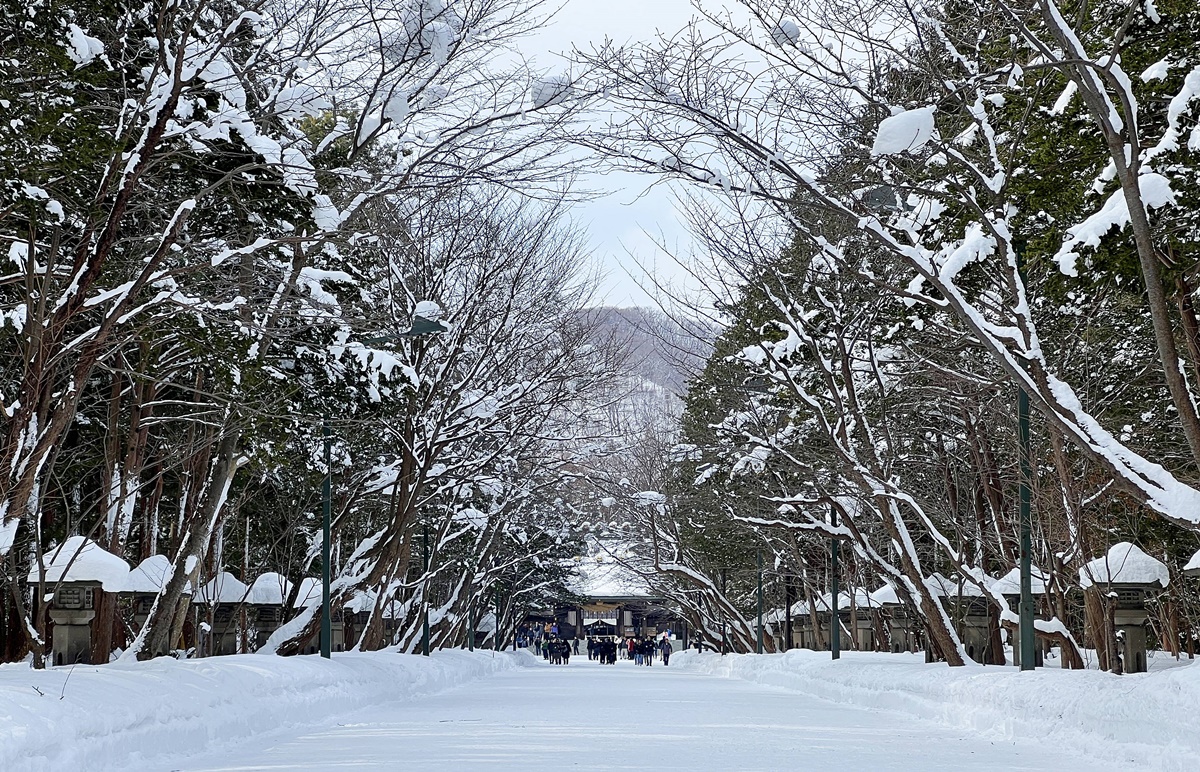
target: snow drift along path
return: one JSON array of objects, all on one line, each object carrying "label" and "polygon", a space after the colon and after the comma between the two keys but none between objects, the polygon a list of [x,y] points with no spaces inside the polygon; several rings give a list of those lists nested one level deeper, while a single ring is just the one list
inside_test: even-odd
[{"label": "snow drift along path", "polygon": [[1152,769],[1167,772],[1192,772],[1200,767],[1200,736],[1197,732],[1196,708],[1200,705],[1200,662],[1156,672],[1119,676],[1097,671],[1067,671],[1049,667],[1024,674],[1013,667],[974,667],[950,668],[940,664],[926,665],[921,655],[843,652],[841,661],[832,662],[828,652],[796,650],[777,655],[731,655],[680,653],[671,664],[695,672],[756,682],[833,702],[931,720],[946,727],[1002,741],[1030,739],[1070,752],[1122,762],[1125,769]]},{"label": "snow drift along path", "polygon": [[429,658],[386,651],[371,653],[338,653],[328,662],[316,656],[285,657],[245,655],[182,661],[164,657],[150,661],[34,671],[23,665],[0,666],[0,770],[7,772],[36,772],[40,770],[94,770],[173,769],[180,758],[220,748],[234,750],[251,738],[257,743],[329,723],[333,718],[369,705],[424,697],[534,661],[528,653],[441,651]]}]

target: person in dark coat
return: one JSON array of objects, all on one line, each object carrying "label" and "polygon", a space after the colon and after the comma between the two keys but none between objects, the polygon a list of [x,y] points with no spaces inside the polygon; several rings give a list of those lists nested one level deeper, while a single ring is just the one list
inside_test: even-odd
[{"label": "person in dark coat", "polygon": [[669,659],[673,649],[670,640],[664,636],[659,644],[659,648],[663,661],[663,665],[665,666],[669,665]]}]

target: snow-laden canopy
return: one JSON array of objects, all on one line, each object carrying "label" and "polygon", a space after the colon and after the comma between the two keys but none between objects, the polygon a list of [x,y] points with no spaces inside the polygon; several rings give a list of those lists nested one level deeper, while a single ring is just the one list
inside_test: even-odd
[{"label": "snow-laden canopy", "polygon": [[249,593],[249,587],[229,573],[223,571],[202,587],[195,597],[193,602],[205,604],[216,604],[223,603],[230,604],[243,602]]},{"label": "snow-laden canopy", "polygon": [[[105,550],[93,541],[82,536],[71,536],[56,548],[49,551],[44,555],[45,567],[45,582],[52,584],[60,581],[73,582],[99,582],[106,592],[120,592],[128,579],[130,568],[125,560]],[[36,562],[31,568],[27,578],[29,582],[38,582],[41,577]]]},{"label": "snow-laden canopy", "polygon": [[292,584],[287,578],[276,572],[267,572],[256,578],[250,587],[246,602],[257,605],[283,605],[292,588]]},{"label": "snow-laden canopy", "polygon": [[[143,594],[158,594],[167,583],[172,575],[172,561],[164,555],[152,555],[141,562],[129,574],[120,592]],[[191,594],[193,588],[189,581],[184,590],[184,594]]]},{"label": "snow-laden canopy", "polygon": [[[992,590],[1007,595],[1017,595],[1021,593],[1020,570],[1019,566],[1013,569],[992,584]],[[1031,579],[1032,595],[1045,595],[1047,575],[1038,566],[1031,566]]]},{"label": "snow-laden canopy", "polygon": [[301,609],[317,606],[321,603],[322,597],[322,583],[321,579],[312,577],[305,577],[300,581],[296,599],[293,605],[294,608]]},{"label": "snow-laden canopy", "polygon": [[1080,569],[1080,586],[1086,589],[1094,584],[1133,584],[1150,585],[1157,584],[1163,588],[1169,586],[1169,570],[1165,564],[1152,557],[1130,542],[1120,542],[1110,548],[1106,556],[1094,559]]}]

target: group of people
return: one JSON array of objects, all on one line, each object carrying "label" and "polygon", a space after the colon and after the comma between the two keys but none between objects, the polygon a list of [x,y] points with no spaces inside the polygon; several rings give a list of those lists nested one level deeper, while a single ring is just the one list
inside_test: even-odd
[{"label": "group of people", "polygon": [[615,639],[607,637],[603,638],[595,638],[589,637],[587,640],[587,654],[589,660],[599,661],[603,664],[615,664],[617,659],[618,645]]},{"label": "group of people", "polygon": [[542,637],[540,644],[540,648],[543,658],[552,664],[561,665],[569,664],[569,659],[572,653],[578,653],[578,642],[571,642],[555,636]]},{"label": "group of people", "polygon": [[638,665],[652,666],[655,658],[661,655],[664,666],[669,665],[670,656],[673,650],[671,643],[665,634],[657,641],[652,638],[630,638],[627,642],[628,656]]},{"label": "group of people", "polygon": [[668,665],[673,646],[665,633],[660,639],[635,637],[627,638],[623,644],[618,644],[614,638],[587,638],[587,651],[589,660],[597,660],[605,664],[615,664],[619,651],[638,665],[651,666],[655,658],[661,656],[664,665]]}]

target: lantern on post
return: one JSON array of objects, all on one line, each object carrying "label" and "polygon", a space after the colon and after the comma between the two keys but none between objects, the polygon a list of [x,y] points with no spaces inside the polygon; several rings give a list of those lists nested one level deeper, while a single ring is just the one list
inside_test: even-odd
[{"label": "lantern on post", "polygon": [[106,551],[93,541],[81,536],[72,536],[45,555],[44,574],[35,564],[26,578],[32,585],[44,580],[47,595],[39,600],[49,603],[49,617],[53,625],[51,643],[53,665],[61,665],[90,662],[91,648],[91,623],[95,617],[100,593],[119,593],[127,582],[130,568],[123,559]]},{"label": "lantern on post", "polygon": [[1149,618],[1145,600],[1169,586],[1169,571],[1166,565],[1151,557],[1131,542],[1122,542],[1112,546],[1106,555],[1090,561],[1080,569],[1080,586],[1086,590],[1094,585],[1105,588],[1108,601],[1115,604],[1112,617],[1117,633],[1123,673],[1147,672],[1147,664],[1145,624]]}]

